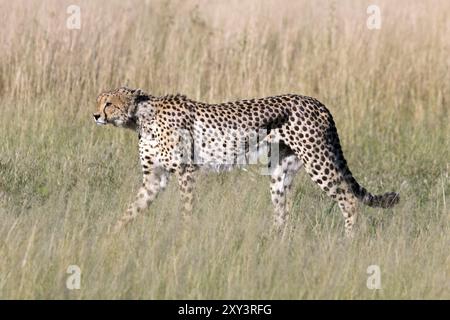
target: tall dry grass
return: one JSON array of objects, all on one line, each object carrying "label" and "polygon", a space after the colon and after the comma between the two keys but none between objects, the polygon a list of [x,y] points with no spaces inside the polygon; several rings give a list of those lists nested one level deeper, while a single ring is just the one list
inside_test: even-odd
[{"label": "tall dry grass", "polygon": [[[382,11],[382,28],[371,31],[366,26],[368,1],[117,1],[76,1],[81,9],[81,30],[66,29],[67,7],[75,1],[0,1],[0,199],[0,298],[263,298],[267,299],[328,298],[450,298],[450,251],[449,174],[450,26],[448,1],[377,1]],[[362,208],[355,241],[344,242],[341,212],[302,173],[297,177],[293,212],[287,239],[270,237],[271,210],[267,178],[254,171],[204,176],[199,181],[194,222],[186,228],[179,220],[176,186],[172,185],[143,216],[118,237],[107,236],[107,229],[121,215],[139,185],[140,174],[137,156],[137,140],[133,133],[113,128],[96,128],[91,118],[95,97],[100,91],[123,85],[141,88],[155,95],[181,92],[195,99],[212,102],[292,92],[314,96],[326,104],[334,115],[347,160],[357,179],[372,192],[399,190],[403,200],[393,211]],[[382,290],[369,290],[366,286],[368,265],[380,265]],[[81,290],[67,290],[68,265],[78,265],[82,271]]]}]

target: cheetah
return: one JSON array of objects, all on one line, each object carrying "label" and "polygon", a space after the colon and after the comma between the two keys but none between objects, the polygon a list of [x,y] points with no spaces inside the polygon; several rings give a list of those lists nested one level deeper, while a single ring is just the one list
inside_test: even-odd
[{"label": "cheetah", "polygon": [[360,185],[354,178],[343,155],[336,127],[330,111],[315,98],[293,94],[215,104],[210,104],[194,101],[180,94],[157,97],[149,94],[140,89],[121,88],[101,93],[97,98],[97,112],[93,114],[96,125],[108,124],[133,130],[137,133],[139,141],[139,152],[143,175],[143,181],[135,200],[114,226],[113,231],[117,232],[151,204],[160,192],[164,190],[171,174],[176,175],[181,196],[183,216],[189,217],[193,208],[193,191],[197,171],[204,169],[217,171],[231,169],[245,164],[251,154],[265,149],[263,145],[277,146],[266,149],[270,157],[275,158],[273,149],[277,149],[277,161],[270,161],[270,192],[274,210],[274,227],[282,231],[289,216],[289,194],[295,174],[303,167],[313,181],[332,199],[336,201],[344,217],[345,235],[351,238],[354,233],[353,228],[356,221],[358,202],[373,207],[390,208],[399,202],[399,195],[396,191],[374,196]]}]

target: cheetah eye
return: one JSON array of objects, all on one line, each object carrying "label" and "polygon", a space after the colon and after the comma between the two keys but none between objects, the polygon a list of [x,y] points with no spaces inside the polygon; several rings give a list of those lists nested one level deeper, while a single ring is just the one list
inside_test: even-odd
[{"label": "cheetah eye", "polygon": [[105,107],[108,107],[112,105],[112,103],[110,102],[106,102]]}]

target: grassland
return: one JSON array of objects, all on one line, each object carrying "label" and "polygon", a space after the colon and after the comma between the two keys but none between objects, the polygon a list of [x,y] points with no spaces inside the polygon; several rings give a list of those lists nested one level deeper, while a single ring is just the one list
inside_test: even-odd
[{"label": "grassland", "polygon": [[[382,23],[380,31],[366,28],[368,1],[191,1],[24,1],[0,1],[0,189],[0,298],[42,299],[133,298],[163,299],[232,298],[242,299],[389,299],[450,299],[450,145],[449,114],[450,92],[450,4],[446,1],[379,1]],[[334,115],[349,166],[360,183],[373,192],[399,190],[403,201],[390,211],[362,207],[355,240],[343,240],[343,221],[339,209],[301,172],[296,179],[295,200],[288,236],[283,239],[270,236],[271,212],[267,178],[254,169],[223,175],[204,175],[199,180],[194,218],[190,225],[183,225],[178,212],[178,194],[174,183],[126,232],[114,237],[106,232],[133,198],[140,182],[136,135],[123,129],[95,127],[91,117],[98,92],[123,85],[139,87],[156,95],[181,92],[196,100],[215,102],[291,92],[313,96],[325,103]],[[81,7],[81,30],[68,30],[66,7],[75,2]],[[66,289],[67,266],[78,265],[82,270],[80,290]],[[381,272],[381,290],[369,290],[366,285],[368,265],[379,265]]]}]

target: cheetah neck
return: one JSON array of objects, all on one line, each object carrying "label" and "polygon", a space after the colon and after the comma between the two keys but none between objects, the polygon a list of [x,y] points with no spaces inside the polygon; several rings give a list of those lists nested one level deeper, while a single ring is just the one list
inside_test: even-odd
[{"label": "cheetah neck", "polygon": [[153,121],[155,117],[155,111],[154,113],[155,108],[154,104],[156,99],[152,96],[150,99],[139,103],[138,104],[132,117],[132,120],[135,124],[135,129],[140,136],[150,129],[149,126]]}]

